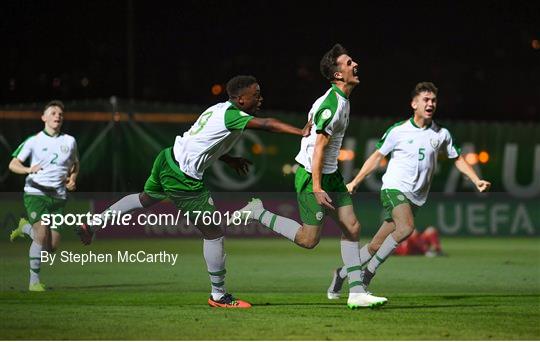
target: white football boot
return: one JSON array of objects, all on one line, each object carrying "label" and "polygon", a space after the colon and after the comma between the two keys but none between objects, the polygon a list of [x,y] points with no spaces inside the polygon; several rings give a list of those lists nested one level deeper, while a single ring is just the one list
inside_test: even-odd
[{"label": "white football boot", "polygon": [[375,308],[383,305],[387,302],[387,298],[383,297],[378,297],[373,295],[369,293],[350,293],[348,298],[347,305],[350,309],[357,309],[363,307]]}]

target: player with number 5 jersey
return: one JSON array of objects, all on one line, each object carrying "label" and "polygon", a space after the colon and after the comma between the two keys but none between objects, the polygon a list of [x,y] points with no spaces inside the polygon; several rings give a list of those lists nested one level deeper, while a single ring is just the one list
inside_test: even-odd
[{"label": "player with number 5 jersey", "polygon": [[[309,121],[303,129],[294,127],[273,118],[259,118],[254,116],[261,106],[263,99],[258,81],[253,76],[237,76],[228,81],[226,88],[230,100],[215,105],[205,110],[191,128],[176,138],[174,145],[161,151],[155,160],[150,175],[145,183],[143,192],[126,196],[115,203],[102,213],[102,217],[110,211],[117,213],[126,214],[135,210],[148,207],[168,197],[182,213],[203,212],[207,217],[216,211],[210,194],[203,181],[204,171],[214,162],[223,161],[240,174],[247,174],[250,161],[241,157],[233,157],[228,153],[241,136],[245,129],[253,129],[304,136],[310,135],[311,124]],[[235,308],[247,308],[251,306],[248,302],[236,299],[227,292],[225,285],[225,263],[224,234],[221,227],[212,222],[211,224],[196,224],[204,239],[203,252],[211,284],[211,293],[207,303],[212,307]],[[91,243],[96,229],[100,228],[97,224],[91,225],[86,224],[79,227],[79,234],[84,244]]]},{"label": "player with number 5 jersey", "polygon": [[[414,112],[411,118],[392,125],[385,133],[377,144],[376,150],[364,163],[358,174],[346,187],[352,194],[361,182],[379,166],[383,157],[390,155],[390,160],[387,169],[382,179],[381,200],[385,215],[383,223],[370,243],[363,246],[360,250],[360,259],[361,267],[365,267],[362,272],[362,284],[366,290],[377,269],[396,248],[398,244],[408,238],[414,232],[414,212],[425,203],[436,168],[438,155],[441,153],[454,160],[458,170],[469,178],[480,192],[488,191],[491,183],[479,178],[475,171],[460,154],[460,150],[448,130],[432,120],[437,108],[437,96],[438,90],[432,82],[421,82],[416,85],[411,94],[411,106]],[[327,293],[329,299],[339,298],[342,283],[348,275],[342,267],[335,270],[333,278]]]}]

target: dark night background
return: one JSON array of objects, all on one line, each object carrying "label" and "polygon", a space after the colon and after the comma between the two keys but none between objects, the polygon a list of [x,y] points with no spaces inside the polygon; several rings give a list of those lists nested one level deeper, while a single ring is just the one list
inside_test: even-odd
[{"label": "dark night background", "polygon": [[352,113],[365,116],[402,116],[408,108],[410,90],[418,81],[431,80],[440,88],[439,114],[448,118],[537,121],[540,115],[540,41],[540,8],[539,1],[473,2],[355,2],[321,1],[315,2],[241,1],[171,1],[2,1],[2,66],[0,74],[0,105],[38,102],[59,98],[66,101],[105,98],[115,95],[125,99],[170,102],[207,106],[224,99],[223,95],[215,96],[209,91],[214,83],[224,83],[235,74],[253,74],[259,79],[265,99],[264,108],[279,111],[305,112],[327,87],[318,70],[319,57],[336,42],[342,43],[359,64],[361,83],[352,95]]}]

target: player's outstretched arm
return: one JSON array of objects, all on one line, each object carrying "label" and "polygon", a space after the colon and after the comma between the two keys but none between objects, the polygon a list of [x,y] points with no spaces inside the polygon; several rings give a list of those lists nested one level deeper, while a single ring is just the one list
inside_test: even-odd
[{"label": "player's outstretched arm", "polygon": [[481,192],[485,192],[489,190],[491,183],[485,180],[480,179],[476,173],[473,167],[460,155],[455,161],[455,165],[458,170],[465,175],[470,178],[470,179],[475,185],[477,189]]},{"label": "player's outstretched arm", "polygon": [[301,136],[309,136],[311,129],[312,124],[310,119],[303,129],[298,128],[283,122],[277,119],[271,118],[256,118],[251,119],[246,126],[246,128],[259,130],[263,130],[271,132],[279,133],[283,133]]},{"label": "player's outstretched arm", "polygon": [[350,193],[354,193],[359,184],[370,174],[378,167],[381,161],[384,156],[379,150],[375,150],[372,154],[364,163],[362,167],[356,176],[351,182],[347,184],[347,188]]},{"label": "player's outstretched arm", "polygon": [[13,158],[10,163],[9,166],[10,171],[17,174],[27,175],[25,174],[35,173],[41,170],[41,166],[38,164],[28,167],[24,166],[22,162],[17,158]]}]

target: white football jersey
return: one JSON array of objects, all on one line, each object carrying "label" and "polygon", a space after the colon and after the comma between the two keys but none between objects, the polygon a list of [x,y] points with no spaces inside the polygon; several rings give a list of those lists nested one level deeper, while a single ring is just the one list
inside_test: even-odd
[{"label": "white football jersey", "polygon": [[202,180],[204,171],[207,168],[217,159],[228,152],[234,145],[240,137],[246,125],[254,117],[234,107],[236,106],[232,103],[228,101],[213,106],[204,111],[190,129],[181,136],[177,136],[175,142],[173,149],[175,158],[182,172],[191,177],[197,179]]},{"label": "white football jersey", "polygon": [[426,128],[419,128],[412,119],[397,123],[388,129],[376,146],[380,153],[385,155],[391,154],[387,169],[382,179],[383,184],[381,189],[396,189],[400,191],[414,204],[420,206],[424,204],[427,198],[437,163],[437,158],[439,151],[443,151],[451,159],[459,157],[460,149],[456,147],[450,132],[446,129],[439,126],[434,122]]},{"label": "white football jersey", "polygon": [[349,123],[350,104],[348,98],[334,83],[331,88],[321,97],[316,100],[307,116],[313,118],[313,124],[310,136],[302,138],[300,150],[295,159],[299,163],[309,172],[312,173],[312,162],[317,133],[325,132],[330,136],[330,140],[324,152],[322,174],[329,174],[334,173],[338,168],[338,157],[344,135]]},{"label": "white football jersey", "polygon": [[78,153],[75,138],[67,134],[61,133],[55,136],[51,136],[43,130],[37,134],[29,137],[15,150],[12,156],[24,162],[30,157],[30,166],[38,164],[43,168],[34,174],[30,174],[26,177],[26,181],[24,189],[25,193],[40,195],[49,195],[60,198],[66,198],[66,189],[65,184],[70,170],[74,163],[78,161]]}]

